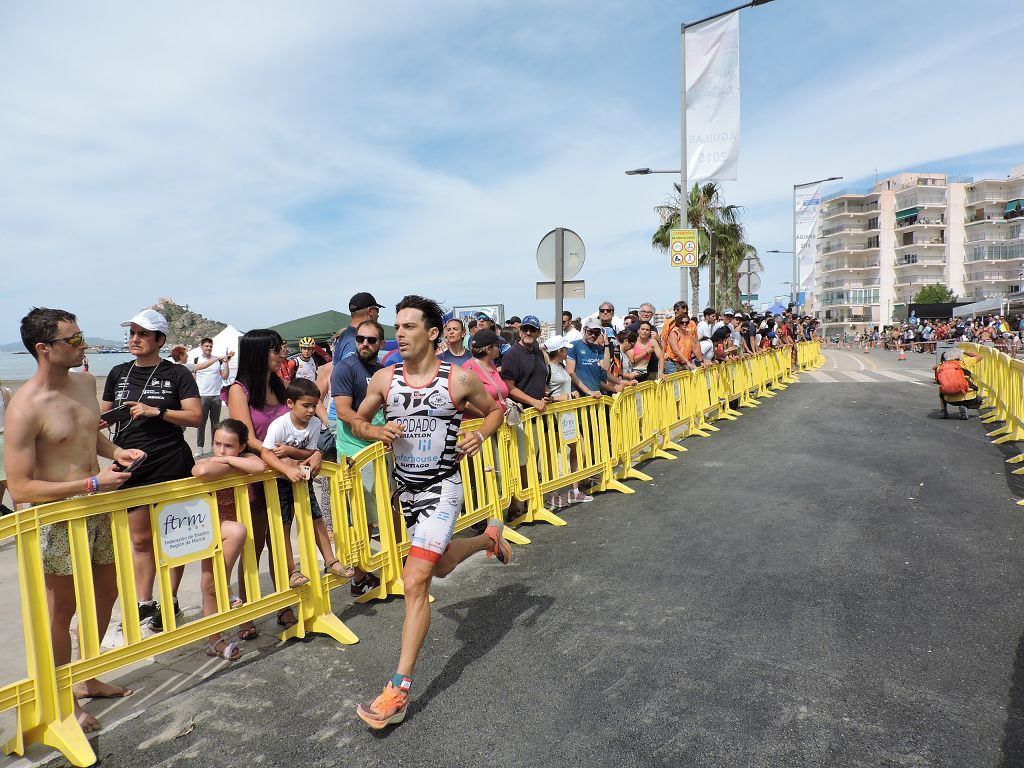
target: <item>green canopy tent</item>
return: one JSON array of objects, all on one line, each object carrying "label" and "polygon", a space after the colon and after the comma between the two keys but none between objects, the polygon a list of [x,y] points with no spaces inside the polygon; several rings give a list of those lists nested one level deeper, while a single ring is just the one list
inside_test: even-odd
[{"label": "green canopy tent", "polygon": [[[333,310],[328,310],[316,314],[299,318],[274,325],[271,329],[277,331],[292,349],[296,349],[299,339],[305,336],[310,336],[322,346],[337,332],[349,326],[351,319],[350,315]],[[385,338],[394,338],[394,330],[393,326],[384,325]]]}]

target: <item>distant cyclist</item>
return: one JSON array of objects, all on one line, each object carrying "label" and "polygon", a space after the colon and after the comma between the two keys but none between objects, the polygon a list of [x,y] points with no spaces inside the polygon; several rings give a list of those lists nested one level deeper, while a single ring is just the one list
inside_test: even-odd
[{"label": "distant cyclist", "polygon": [[[411,548],[403,572],[406,611],[402,634],[401,653],[395,674],[375,701],[357,706],[358,715],[372,728],[380,729],[405,719],[415,663],[430,623],[429,589],[433,576],[443,578],[474,553],[484,551],[506,564],[511,559],[511,548],[502,536],[503,521],[492,517],[483,534],[467,538],[451,539],[464,498],[458,462],[478,452],[484,440],[495,433],[502,423],[503,412],[485,390],[477,376],[438,358],[435,353],[443,330],[443,312],[434,301],[417,296],[406,296],[396,307],[396,338],[403,362],[377,371],[372,377],[351,428],[356,437],[365,440],[381,440],[392,448],[394,459],[394,477],[404,514],[410,519]],[[485,417],[483,425],[476,431],[460,430],[463,409],[469,404]],[[372,425],[372,418],[382,406],[386,422],[381,426]]]}]

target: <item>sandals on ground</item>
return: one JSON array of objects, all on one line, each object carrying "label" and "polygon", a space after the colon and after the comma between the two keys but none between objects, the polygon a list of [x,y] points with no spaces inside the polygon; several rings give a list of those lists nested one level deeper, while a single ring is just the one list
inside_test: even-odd
[{"label": "sandals on ground", "polygon": [[238,630],[238,637],[242,640],[250,640],[258,637],[260,633],[254,625],[250,624],[248,627],[243,627]]},{"label": "sandals on ground", "polygon": [[327,575],[333,575],[350,579],[354,577],[355,571],[353,567],[349,565],[342,564],[338,558],[324,565],[323,573]]},{"label": "sandals on ground", "polygon": [[288,584],[290,588],[297,588],[309,583],[310,579],[298,570],[294,570],[289,575],[289,580]]},{"label": "sandals on ground", "polygon": [[[299,622],[291,607],[287,607],[277,612],[277,623],[286,629],[289,629],[295,626]],[[287,614],[291,614],[291,618],[287,619],[283,618]]]},{"label": "sandals on ground", "polygon": [[214,643],[208,642],[208,646],[206,652],[207,656],[221,658],[228,661],[236,661],[240,659],[242,654],[236,642],[228,642],[223,637]]}]

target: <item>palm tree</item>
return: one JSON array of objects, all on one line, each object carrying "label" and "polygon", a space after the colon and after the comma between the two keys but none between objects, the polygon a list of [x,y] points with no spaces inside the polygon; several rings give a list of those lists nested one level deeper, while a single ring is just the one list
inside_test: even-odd
[{"label": "palm tree", "polygon": [[725,306],[735,306],[739,304],[740,284],[740,269],[746,257],[753,257],[755,265],[760,268],[760,262],[757,256],[756,248],[746,241],[744,226],[736,221],[729,222],[718,232],[717,277],[719,287],[717,292],[718,304]]},{"label": "palm tree", "polygon": [[[698,300],[700,279],[699,268],[707,266],[710,252],[710,232],[714,231],[716,235],[724,231],[727,225],[736,223],[739,209],[736,205],[722,205],[719,186],[714,182],[707,182],[702,185],[694,184],[687,197],[687,228],[698,229],[699,253],[698,267],[691,270],[691,312],[699,312]],[[652,237],[652,246],[667,253],[670,246],[670,230],[680,228],[680,212],[682,193],[680,185],[675,184],[675,197],[655,209],[663,221]]]}]

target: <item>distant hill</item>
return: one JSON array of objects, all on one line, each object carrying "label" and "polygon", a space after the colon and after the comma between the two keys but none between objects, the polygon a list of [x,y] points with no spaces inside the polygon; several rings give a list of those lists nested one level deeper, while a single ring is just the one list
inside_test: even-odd
[{"label": "distant hill", "polygon": [[225,328],[227,324],[219,321],[209,319],[198,313],[191,310],[188,305],[179,305],[171,298],[161,298],[151,307],[166,317],[169,323],[168,346],[180,343],[191,348],[197,346],[203,337],[212,337]]},{"label": "distant hill", "polygon": [[[209,319],[185,306],[179,305],[171,298],[160,298],[152,307],[167,318],[169,326],[168,340],[165,351],[175,344],[183,344],[191,348],[197,346],[202,338],[214,336],[226,327],[226,323]],[[114,340],[92,337],[86,337],[90,346],[102,346],[121,347],[124,343],[122,339]],[[0,345],[0,352],[24,352],[24,345],[19,341]]]}]

